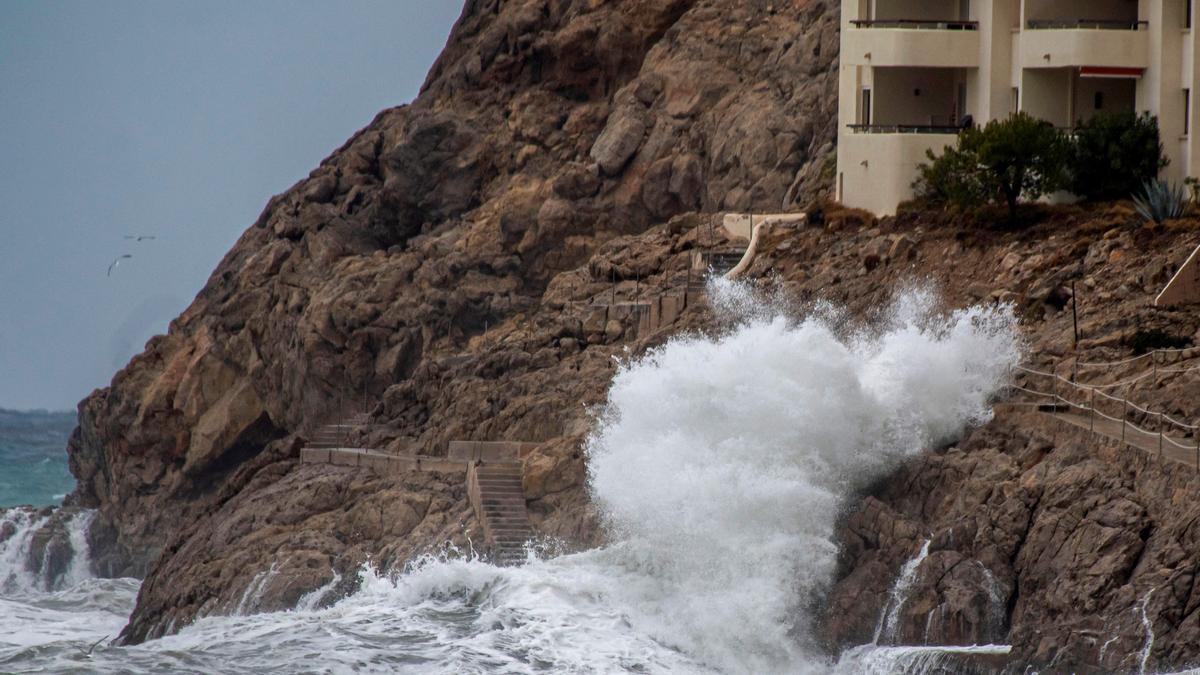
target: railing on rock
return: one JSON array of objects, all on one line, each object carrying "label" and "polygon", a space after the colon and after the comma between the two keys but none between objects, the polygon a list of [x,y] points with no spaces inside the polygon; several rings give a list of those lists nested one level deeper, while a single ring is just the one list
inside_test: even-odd
[{"label": "railing on rock", "polygon": [[[1158,355],[1179,354],[1183,359],[1200,355],[1200,350],[1194,349],[1159,350],[1120,361],[1075,363],[1072,377],[1068,378],[1057,373],[1056,367],[1051,372],[1020,366],[1015,369],[1027,379],[1034,378],[1042,382],[1040,389],[1026,380],[1024,385],[1013,382],[1010,386],[1012,390],[1035,396],[1035,405],[1056,413],[1063,407],[1067,413],[1076,413],[1087,419],[1089,431],[1097,432],[1097,424],[1104,425],[1111,423],[1120,426],[1119,434],[1100,431],[1126,444],[1150,451],[1145,445],[1137,442],[1128,434],[1135,434],[1152,443],[1157,442],[1157,450],[1160,460],[1168,446],[1194,454],[1195,467],[1200,472],[1200,425],[1180,421],[1163,412],[1139,405],[1126,397],[1112,395],[1109,391],[1129,386],[1152,377],[1156,385],[1160,376],[1166,374],[1178,374],[1200,371],[1200,366],[1181,368],[1162,368]],[[1116,382],[1104,384],[1091,384],[1079,382],[1077,376],[1080,370],[1120,367],[1145,360],[1151,359],[1151,368],[1139,374]],[[1105,413],[1101,407],[1105,402],[1121,408],[1120,417]],[[1130,420],[1130,416],[1140,416],[1140,423],[1155,430],[1145,428]],[[1184,434],[1182,438],[1172,437],[1170,430],[1177,430]]]}]

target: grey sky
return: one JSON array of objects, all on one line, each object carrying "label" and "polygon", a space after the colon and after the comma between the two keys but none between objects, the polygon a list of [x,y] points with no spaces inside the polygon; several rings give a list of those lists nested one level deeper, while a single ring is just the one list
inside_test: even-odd
[{"label": "grey sky", "polygon": [[[246,0],[205,2],[0,0],[0,407],[69,409],[94,388],[106,385],[117,370],[191,301],[221,257],[258,215],[269,197],[294,183],[383,108],[412,100],[462,8],[458,0]],[[106,278],[108,265],[124,252],[134,254]],[[154,241],[129,242],[124,235],[156,235]]]}]

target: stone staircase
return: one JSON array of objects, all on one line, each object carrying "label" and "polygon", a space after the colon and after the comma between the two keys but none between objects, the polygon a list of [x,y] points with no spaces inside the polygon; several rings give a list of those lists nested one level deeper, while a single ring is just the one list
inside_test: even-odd
[{"label": "stone staircase", "polygon": [[535,534],[528,518],[522,483],[522,464],[518,461],[472,461],[468,471],[468,490],[484,535],[484,547],[495,565],[505,566],[521,564],[526,558],[525,545]]},{"label": "stone staircase", "polygon": [[745,249],[728,248],[719,250],[697,252],[694,256],[692,262],[692,269],[698,272],[689,277],[686,293],[689,298],[703,296],[706,292],[707,280],[711,277],[722,277],[739,264],[745,254]]},{"label": "stone staircase", "polygon": [[745,248],[729,248],[731,249],[717,250],[701,253],[700,260],[702,264],[701,269],[706,270],[711,269],[714,276],[722,276],[734,268],[741,260],[745,253]]},{"label": "stone staircase", "polygon": [[324,425],[317,428],[308,439],[305,448],[323,449],[340,448],[347,447],[353,432],[368,425],[370,416],[365,413],[356,413],[339,422]]}]

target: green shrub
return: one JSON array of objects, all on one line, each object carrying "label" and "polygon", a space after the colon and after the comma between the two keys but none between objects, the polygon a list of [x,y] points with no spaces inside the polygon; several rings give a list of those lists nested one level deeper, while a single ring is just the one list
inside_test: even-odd
[{"label": "green shrub", "polygon": [[1010,223],[1016,220],[1018,202],[1022,199],[1034,200],[1067,186],[1066,171],[1069,149],[1065,136],[1048,123],[1034,118],[1025,113],[1017,113],[1004,120],[991,121],[983,129],[969,128],[960,133],[955,146],[947,148],[940,156],[928,152],[929,163],[919,165],[919,177],[913,186],[918,196],[934,204],[972,207],[985,202],[999,203],[1007,206]]},{"label": "green shrub", "polygon": [[988,201],[980,178],[977,155],[972,151],[963,149],[960,137],[958,146],[947,147],[939,158],[932,150],[925,150],[929,163],[919,165],[920,176],[913,186],[918,199],[930,205],[943,206],[975,207]]},{"label": "green shrub", "polygon": [[1144,183],[1140,195],[1135,195],[1133,199],[1135,208],[1138,214],[1149,220],[1161,225],[1167,220],[1181,218],[1184,214],[1188,201],[1185,189],[1179,185],[1159,180],[1151,180]]},{"label": "green shrub", "polygon": [[1148,113],[1140,115],[1129,113],[1101,113],[1078,126],[1072,143],[1070,188],[1073,193],[1090,201],[1098,201],[1124,199],[1135,193],[1147,181],[1155,179],[1168,162],[1163,152],[1157,119]]}]

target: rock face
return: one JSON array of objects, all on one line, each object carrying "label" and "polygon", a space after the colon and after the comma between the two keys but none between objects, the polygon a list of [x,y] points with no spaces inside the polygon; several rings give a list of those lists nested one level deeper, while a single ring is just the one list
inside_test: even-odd
[{"label": "rock face", "polygon": [[[416,101],[382,112],[295,187],[275,197],[222,261],[192,305],[123,370],[80,405],[80,424],[70,443],[71,467],[80,481],[72,502],[100,509],[93,532],[101,572],[148,577],[125,639],[137,641],[210,612],[235,611],[253,576],[273,563],[301,581],[257,594],[257,607],[280,607],[367,559],[397,563],[444,540],[461,540],[473,522],[454,478],[427,476],[388,482],[338,470],[319,472],[296,461],[303,433],[365,407],[378,427],[370,442],[396,451],[443,455],[448,439],[542,441],[529,484],[533,516],[542,531],[585,545],[597,537],[582,487],[583,467],[578,447],[589,422],[583,404],[602,401],[614,355],[630,335],[621,324],[584,330],[585,315],[569,308],[604,291],[629,296],[680,279],[701,218],[679,215],[751,208],[779,211],[817,197],[825,189],[834,136],[838,6],[819,2],[469,0]],[[627,237],[648,232],[634,255]]]},{"label": "rock face", "polygon": [[1054,672],[1134,672],[1140,669],[1142,648],[1149,646],[1148,666],[1160,672],[1194,662],[1200,630],[1193,581],[1200,562],[1193,537],[1199,511],[1187,496],[1200,489],[1196,467],[1158,462],[1146,453],[1104,441],[1084,430],[1048,424],[1038,413],[1008,411],[960,444],[903,469],[847,518],[843,528],[845,572],[830,598],[826,638],[840,644],[870,641],[897,569],[928,540],[931,547],[900,610],[895,640],[904,644],[1014,644],[1013,664],[1040,664]]},{"label": "rock face", "polygon": [[[192,305],[104,388],[84,400],[70,447],[76,505],[98,508],[91,546],[100,573],[147,578],[123,639],[137,641],[169,632],[207,614],[277,609],[348,592],[363,561],[394,568],[447,542],[462,545],[477,531],[461,475],[417,473],[391,478],[297,461],[305,433],[366,408],[374,425],[359,441],[395,452],[443,455],[450,439],[534,441],[540,445],[525,463],[524,489],[534,527],[573,546],[594,545],[601,537],[584,485],[583,439],[614,371],[613,356],[650,347],[667,335],[640,335],[623,305],[661,294],[679,331],[712,325],[703,306],[680,310],[692,253],[729,246],[711,226],[723,211],[780,212],[805,206],[829,190],[836,117],[837,3],[800,0],[470,0],[416,102],[381,113],[296,186],[272,199],[214,272]],[[1200,657],[1195,591],[1195,472],[1010,412],[959,443],[904,466],[849,505],[838,535],[844,556],[820,631],[831,652],[871,639],[901,566],[929,542],[891,637],[901,643],[1012,642],[1015,663],[1050,671],[1133,670],[1149,624],[1156,635],[1146,660],[1151,668],[1181,667]],[[1080,299],[1083,360],[1127,357],[1121,342],[1150,327],[1190,338],[1200,326],[1193,312],[1152,310],[1145,299],[1200,240],[1195,222],[1143,228],[1127,209],[1058,210],[1032,230],[1005,233],[942,214],[910,213],[883,221],[828,205],[819,226],[771,229],[746,276],[801,303],[827,299],[866,319],[900,286],[924,279],[941,284],[946,305],[1013,302],[1029,330],[1030,350],[1044,364],[1073,355],[1071,298]],[[1141,400],[1184,420],[1195,418],[1195,381],[1180,374],[1136,391]]]},{"label": "rock face", "polygon": [[[965,645],[995,643],[1013,644],[1011,672],[1023,672],[1028,665],[1049,672],[1137,672],[1144,660],[1150,673],[1177,670],[1200,660],[1194,579],[1200,565],[1193,533],[1199,512],[1192,496],[1200,489],[1200,465],[1168,461],[1060,422],[1030,408],[999,403],[997,419],[951,447],[938,449],[897,469],[850,505],[838,532],[842,561],[826,603],[820,636],[831,651],[871,642],[886,612],[897,617],[883,637],[884,643]],[[947,308],[978,302],[1010,301],[1023,319],[1031,365],[1071,376],[1076,354],[1082,363],[1120,361],[1133,355],[1125,344],[1151,328],[1188,343],[1200,324],[1194,308],[1156,309],[1149,303],[1174,270],[1200,242],[1200,220],[1181,221],[1168,228],[1146,226],[1116,206],[1050,211],[1041,225],[1009,233],[934,213],[910,213],[876,222],[860,213],[830,210],[823,228],[768,233],[750,273],[767,289],[784,289],[790,297],[830,299],[867,318],[896,290],[917,279],[938,283]],[[1134,383],[1111,391],[1187,422],[1200,416],[1194,395],[1200,379],[1197,361],[1160,360],[1156,376],[1149,359],[1121,368],[1079,369],[1080,382],[1109,384],[1144,375]],[[928,549],[898,607],[891,593],[904,565],[916,559],[927,541]],[[1070,301],[1073,287],[1078,296],[1080,341],[1076,347]],[[1151,428],[1154,419],[1129,419]],[[1120,416],[1121,405],[1103,411]]]}]

